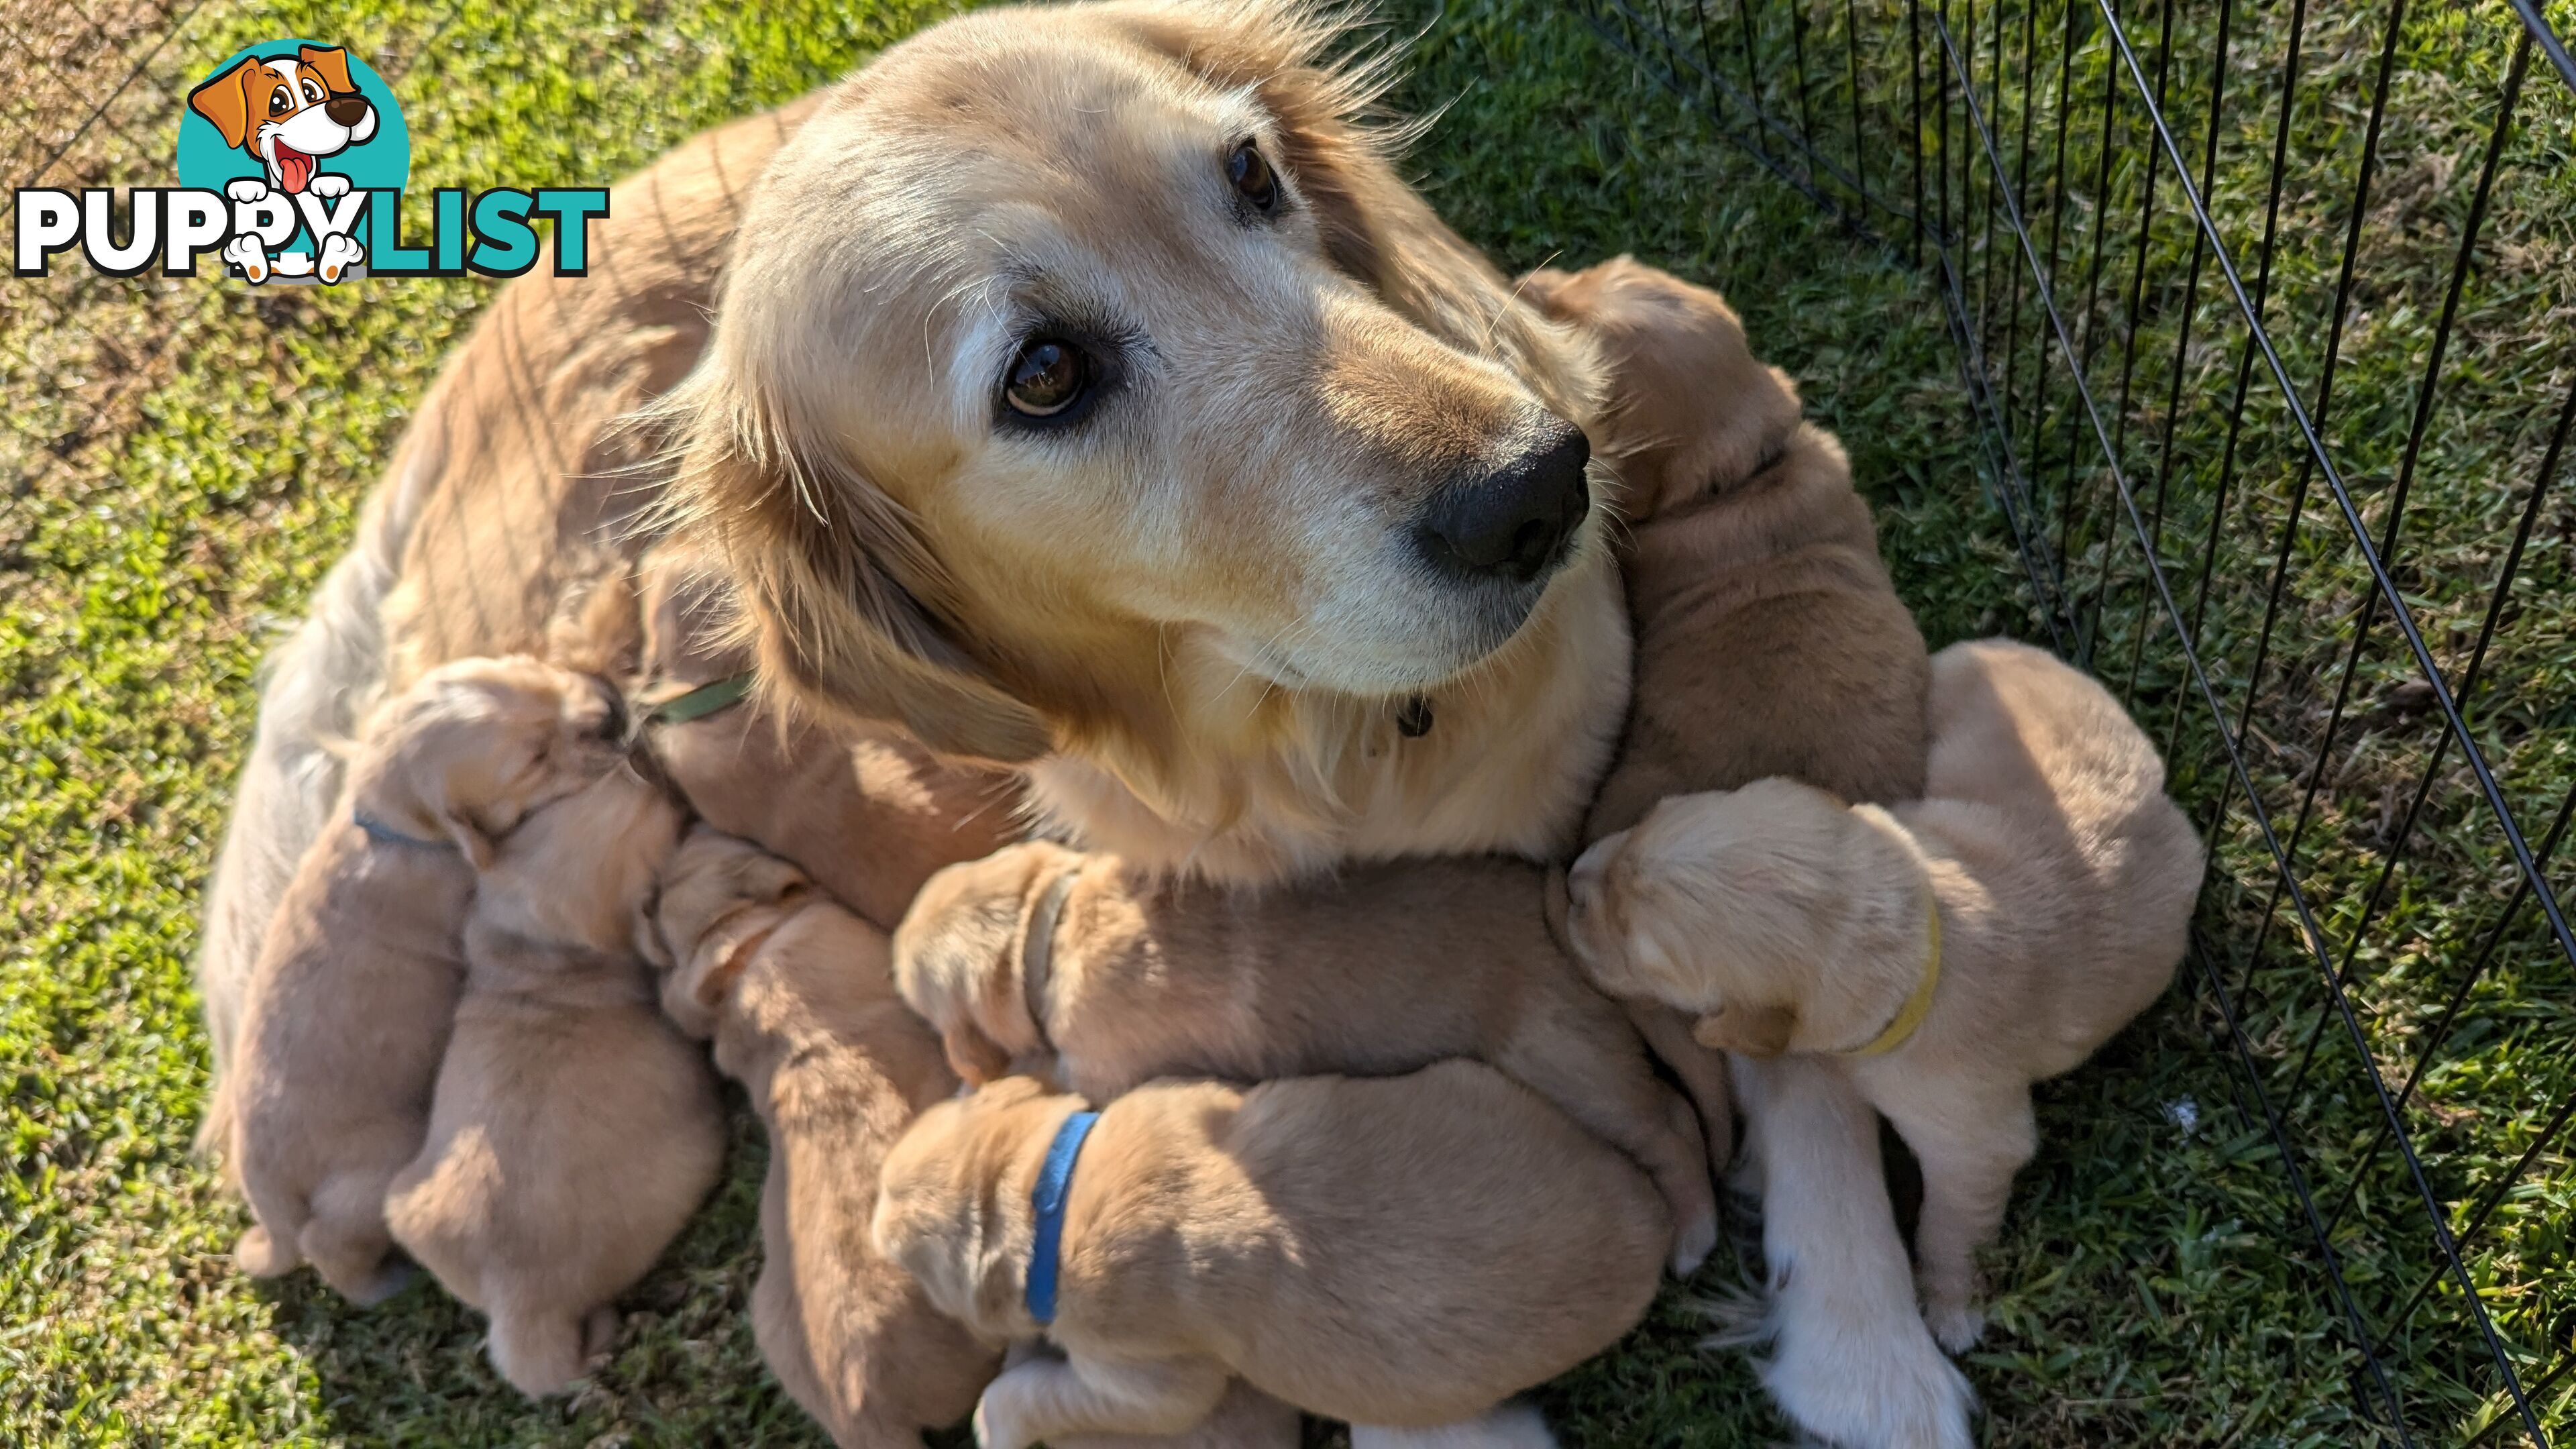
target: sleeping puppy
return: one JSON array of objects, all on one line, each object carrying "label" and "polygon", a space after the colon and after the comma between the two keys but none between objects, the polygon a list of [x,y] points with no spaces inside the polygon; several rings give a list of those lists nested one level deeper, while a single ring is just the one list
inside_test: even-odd
[{"label": "sleeping puppy", "polygon": [[[1009,773],[938,758],[894,726],[780,717],[757,695],[737,706],[692,721],[651,724],[646,737],[664,772],[706,822],[790,860],[839,900],[889,930],[928,876],[949,863],[975,859],[1017,837],[1017,784]],[[640,692],[648,707],[751,668],[751,650],[736,642],[730,588],[704,551],[669,541],[656,547],[639,565],[645,683]]]},{"label": "sleeping puppy", "polygon": [[1946,1347],[1965,1348],[1980,1332],[1974,1253],[1996,1235],[2013,1176],[2035,1149],[2029,1084],[2073,1069],[2163,992],[2181,958],[2204,857],[2189,822],[2164,793],[2164,769],[2151,743],[2095,681],[2035,648],[1994,640],[1951,646],[1933,660],[1932,743],[1925,800],[1884,811],[1785,780],[1663,801],[1640,824],[1589,849],[1571,872],[1568,928],[1586,965],[1609,991],[1657,1000],[1696,1015],[1700,1042],[1752,1054],[1831,1053],[1920,1158],[1926,1186],[1916,1250],[1926,1320]]},{"label": "sleeping puppy", "polygon": [[[1017,1076],[929,1109],[887,1157],[873,1231],[878,1250],[918,1278],[933,1303],[991,1342],[1049,1335],[1067,1359],[1023,1361],[987,1388],[975,1415],[982,1449],[1018,1449],[1073,1433],[1182,1433],[1208,1416],[1234,1376],[1298,1408],[1362,1425],[1429,1426],[1467,1419],[1609,1347],[1645,1313],[1671,1229],[1655,1190],[1633,1166],[1519,1085],[1480,1063],[1450,1060],[1400,1078],[1298,1077],[1240,1089],[1208,1081],[1156,1081],[1108,1103],[1085,1139],[1065,1131],[1084,1103]],[[1057,1213],[1039,1209],[1041,1175],[1052,1182]]]},{"label": "sleeping puppy", "polygon": [[[1092,1101],[1109,1101],[1157,1076],[1207,1075],[1248,1082],[1325,1072],[1391,1076],[1452,1056],[1476,1057],[1515,1079],[1646,1169],[1664,1195],[1677,1230],[1670,1257],[1676,1274],[1691,1273],[1716,1241],[1715,1201],[1707,1156],[1686,1104],[1659,1083],[1620,1005],[1594,991],[1553,944],[1534,907],[1542,892],[1539,868],[1502,858],[1422,860],[1353,869],[1334,882],[1294,892],[1234,893],[1178,884],[1107,857],[1033,841],[933,876],[895,936],[896,981],[906,1001],[940,1032],[953,1067],[970,1083],[1029,1069]],[[1526,916],[1495,903],[1529,902]]]},{"label": "sleeping puppy", "polygon": [[956,1090],[935,1037],[895,996],[884,933],[822,895],[801,871],[779,858],[702,824],[693,828],[665,869],[655,923],[670,967],[661,992],[667,1013],[689,1034],[713,1039],[717,1067],[743,1084],[770,1137],[770,1158],[760,1206],[764,1264],[752,1297],[753,1330],[761,1354],[788,1392],[845,1449],[920,1449],[922,1430],[962,1421],[999,1366],[999,1356],[931,1307],[907,1275],[875,1255],[868,1233],[882,1158],[918,1110]]},{"label": "sleeping puppy", "polygon": [[437,1081],[426,1146],[393,1184],[385,1212],[396,1240],[458,1297],[490,1314],[489,1358],[505,1380],[532,1396],[561,1391],[612,1344],[618,1322],[608,1303],[649,1269],[714,1182],[723,1146],[715,1085],[703,1056],[661,1016],[636,945],[659,867],[679,836],[680,812],[660,788],[622,761],[522,821],[480,876],[465,933],[466,989]]},{"label": "sleeping puppy", "polygon": [[567,787],[585,761],[601,767],[616,753],[617,704],[596,682],[525,657],[463,660],[435,670],[383,708],[365,731],[350,775],[350,804],[307,852],[281,903],[251,977],[237,1060],[225,1080],[226,1158],[257,1220],[235,1248],[236,1261],[254,1277],[280,1274],[309,1259],[335,1289],[361,1304],[381,1300],[409,1275],[385,1262],[390,1243],[383,1208],[387,1184],[419,1149],[427,1127],[431,1089],[464,974],[460,937],[477,865],[491,861],[494,840]]},{"label": "sleeping puppy", "polygon": [[1794,777],[1852,800],[1894,802],[1922,794],[1928,673],[1925,645],[1880,559],[1869,508],[1853,489],[1847,458],[1833,436],[1802,421],[1791,380],[1753,359],[1738,319],[1717,294],[1623,256],[1579,273],[1532,272],[1523,285],[1542,309],[1593,337],[1611,363],[1615,404],[1602,444],[1623,477],[1630,538],[1624,570],[1635,637],[1634,705],[1617,761],[1594,800],[1586,841],[1629,827],[1666,796],[1739,786],[1768,776]]}]

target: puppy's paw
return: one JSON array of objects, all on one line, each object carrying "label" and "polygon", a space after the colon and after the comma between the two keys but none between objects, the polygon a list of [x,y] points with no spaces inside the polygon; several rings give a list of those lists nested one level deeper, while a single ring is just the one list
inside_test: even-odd
[{"label": "puppy's paw", "polygon": [[233,1250],[233,1257],[243,1272],[254,1278],[277,1277],[292,1270],[301,1263],[301,1255],[274,1236],[264,1227],[255,1225],[243,1234]]},{"label": "puppy's paw", "polygon": [[542,1398],[564,1393],[586,1372],[589,1359],[585,1341],[590,1325],[581,1318],[558,1312],[522,1313],[496,1309],[492,1316],[486,1354],[497,1374],[528,1397]]},{"label": "puppy's paw", "polygon": [[269,262],[261,239],[255,234],[246,233],[235,237],[222,247],[220,254],[225,262],[239,268],[251,283],[263,283],[270,274]]},{"label": "puppy's paw", "polygon": [[269,194],[269,189],[263,180],[256,178],[238,178],[227,183],[224,189],[225,195],[234,202],[245,204],[254,204],[266,199]]},{"label": "puppy's paw", "polygon": [[1034,1441],[1008,1410],[996,1407],[989,1393],[978,1401],[971,1425],[977,1449],[1028,1449]]},{"label": "puppy's paw", "polygon": [[321,280],[327,284],[335,284],[353,268],[364,260],[364,250],[356,241],[346,235],[333,235],[323,239],[318,256],[318,270]]},{"label": "puppy's paw", "polygon": [[1844,1323],[1841,1332],[1801,1333],[1797,1323],[1784,1322],[1776,1356],[1761,1368],[1761,1376],[1785,1414],[1806,1432],[1846,1449],[1973,1449],[1970,1422],[1976,1401],[1967,1381],[1911,1313],[1879,1323]]},{"label": "puppy's paw", "polygon": [[328,200],[333,200],[346,195],[351,190],[351,180],[342,174],[317,173],[308,181],[307,190],[318,197]]},{"label": "puppy's paw", "polygon": [[1926,1302],[1924,1314],[1926,1323],[1941,1347],[1950,1354],[1960,1354],[1975,1346],[1981,1338],[1986,1322],[1983,1312],[1971,1302],[1959,1301],[1947,1303]]},{"label": "puppy's paw", "polygon": [[1677,1229],[1670,1261],[1671,1273],[1676,1280],[1686,1280],[1692,1277],[1707,1259],[1719,1240],[1719,1222],[1713,1206]]}]

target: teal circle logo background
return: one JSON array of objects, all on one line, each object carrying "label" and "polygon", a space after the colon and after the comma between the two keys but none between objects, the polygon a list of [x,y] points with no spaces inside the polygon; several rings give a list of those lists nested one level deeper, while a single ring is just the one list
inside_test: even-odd
[{"label": "teal circle logo background", "polygon": [[[318,174],[347,175],[353,188],[401,190],[408,181],[410,134],[390,85],[352,50],[347,57],[352,84],[375,108],[378,128],[371,138],[318,161]],[[183,104],[175,158],[179,186],[221,192],[229,180],[266,178],[261,161],[247,151],[227,145],[218,127]],[[230,55],[199,78],[196,86],[229,72],[247,57],[294,56],[302,46],[331,47],[335,42],[282,37],[246,47]],[[300,229],[289,250],[310,251],[311,238]]]}]

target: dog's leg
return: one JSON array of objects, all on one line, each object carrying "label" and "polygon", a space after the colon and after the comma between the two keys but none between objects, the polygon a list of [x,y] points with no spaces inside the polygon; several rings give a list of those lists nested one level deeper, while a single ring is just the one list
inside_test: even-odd
[{"label": "dog's leg", "polygon": [[1973,1345],[1983,1330],[1976,1253],[1997,1237],[2015,1175],[2036,1150],[2036,1131],[2028,1089],[2015,1084],[1999,1090],[1946,1093],[1920,1090],[1886,1094],[1885,1112],[1923,1166],[1924,1198],[1916,1236],[1917,1273],[1925,1319],[1941,1345],[1955,1354]]},{"label": "dog's leg", "polygon": [[1022,1449],[1063,1436],[1087,1433],[1173,1435],[1186,1432],[1208,1417],[1224,1396],[1229,1376],[1215,1359],[1193,1358],[1115,1364],[1077,1355],[1064,1360],[1033,1358],[1009,1369],[985,1389],[973,1419],[980,1449]]},{"label": "dog's leg", "polygon": [[1505,1404],[1475,1419],[1426,1429],[1403,1429],[1353,1424],[1350,1431],[1351,1449],[1557,1449],[1557,1441],[1537,1409],[1525,1404]]},{"label": "dog's leg", "polygon": [[1669,1265],[1677,1279],[1691,1276],[1714,1247],[1717,1236],[1717,1209],[1713,1179],[1699,1128],[1688,1105],[1656,1079],[1632,1037],[1621,1027],[1615,1040],[1595,1040],[1542,1018],[1499,1046],[1493,1065],[1548,1100],[1594,1136],[1625,1152],[1652,1177],[1673,1218],[1674,1236]]},{"label": "dog's leg", "polygon": [[491,1309],[486,1355],[502,1378],[527,1396],[541,1398],[562,1393],[605,1356],[616,1340],[616,1316],[605,1306],[585,1313],[553,1305],[526,1305],[499,1296]]},{"label": "dog's leg", "polygon": [[393,1246],[383,1209],[390,1172],[343,1171],[322,1182],[312,1197],[312,1216],[298,1234],[298,1246],[328,1284],[356,1305],[371,1306],[398,1291],[411,1280],[407,1264],[387,1262]]},{"label": "dog's leg", "polygon": [[1836,1063],[1811,1058],[1787,1057],[1767,1060],[1735,1059],[1736,1080],[1763,1180],[1764,1250],[1769,1269],[1771,1306],[1761,1333],[1774,1339],[1774,1357],[1761,1367],[1763,1379],[1786,1414],[1808,1432],[1848,1449],[1968,1449],[1973,1395],[1958,1369],[1940,1352],[1920,1314],[1881,1168],[1875,1116]]},{"label": "dog's leg", "polygon": [[1633,1000],[1624,1002],[1630,1018],[1652,1054],[1663,1062],[1681,1083],[1700,1119],[1708,1159],[1713,1172],[1722,1174],[1735,1154],[1735,1107],[1724,1053],[1702,1046],[1692,1037],[1690,1017],[1660,1002]]}]

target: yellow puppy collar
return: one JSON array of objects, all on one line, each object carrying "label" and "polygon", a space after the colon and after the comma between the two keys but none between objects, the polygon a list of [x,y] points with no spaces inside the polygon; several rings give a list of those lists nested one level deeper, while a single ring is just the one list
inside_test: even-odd
[{"label": "yellow puppy collar", "polygon": [[1892,1051],[1909,1039],[1927,1017],[1934,1000],[1941,974],[1941,922],[1936,891],[1927,894],[1929,948],[1926,964],[1916,987],[1887,1027],[1867,1044],[1844,1054],[1856,1058],[1875,1057]]}]

